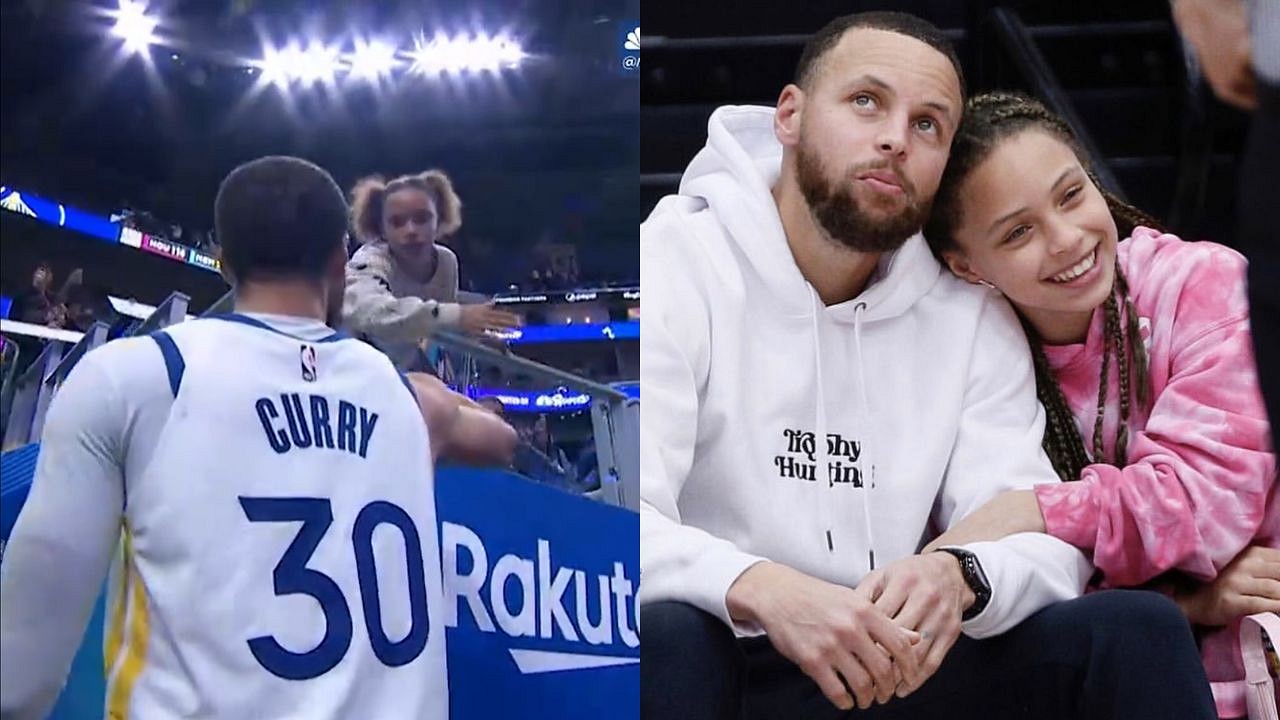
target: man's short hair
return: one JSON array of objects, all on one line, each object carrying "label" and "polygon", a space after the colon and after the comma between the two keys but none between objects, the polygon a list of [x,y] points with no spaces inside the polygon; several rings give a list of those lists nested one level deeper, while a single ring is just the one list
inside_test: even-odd
[{"label": "man's short hair", "polygon": [[322,277],[337,248],[344,248],[347,229],[348,208],[342,190],[328,172],[314,164],[296,157],[268,156],[243,164],[232,171],[221,184],[215,202],[215,232],[222,251],[221,259],[237,283],[252,279],[297,278],[317,280]]},{"label": "man's short hair", "polygon": [[874,29],[892,32],[918,39],[937,50],[949,59],[957,75],[963,100],[965,85],[964,74],[958,57],[952,44],[940,29],[928,21],[907,13],[891,11],[873,11],[850,14],[834,19],[813,35],[804,48],[795,73],[794,83],[807,90],[820,71],[823,58],[831,49],[835,47],[849,30],[856,28]]}]

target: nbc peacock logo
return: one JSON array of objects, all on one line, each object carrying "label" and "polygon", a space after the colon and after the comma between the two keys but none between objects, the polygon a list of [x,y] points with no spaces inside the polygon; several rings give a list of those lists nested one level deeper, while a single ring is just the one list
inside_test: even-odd
[{"label": "nbc peacock logo", "polygon": [[[29,207],[18,191],[15,190],[7,193],[0,192],[3,197],[0,201],[0,207],[6,210],[31,217],[36,217],[36,213]],[[6,192],[9,189],[5,188]]]},{"label": "nbc peacock logo", "polygon": [[640,27],[638,22],[619,23],[619,37],[621,42],[619,68],[623,74],[633,74],[638,73],[640,65]]}]

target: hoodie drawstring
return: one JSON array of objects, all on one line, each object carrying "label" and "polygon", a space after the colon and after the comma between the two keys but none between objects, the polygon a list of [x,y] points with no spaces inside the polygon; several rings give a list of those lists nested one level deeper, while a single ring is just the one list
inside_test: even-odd
[{"label": "hoodie drawstring", "polygon": [[[815,290],[810,287],[811,310],[817,390],[815,421],[815,484],[826,481],[830,484],[828,476],[829,454],[827,450],[827,419],[823,388],[823,376],[821,338],[819,320],[822,304]],[[833,526],[833,505],[824,496],[821,502],[826,543],[829,551],[834,554],[834,545],[832,532]]]},{"label": "hoodie drawstring", "polygon": [[876,569],[874,536],[871,521],[871,491],[874,485],[875,465],[871,457],[871,449],[874,445],[869,436],[873,424],[865,420],[865,416],[870,413],[862,354],[861,331],[863,315],[867,306],[865,302],[858,302],[854,309],[854,328],[855,364],[858,380],[861,407],[864,419],[860,424],[861,459],[866,459],[862,466],[867,469],[862,478],[864,522],[864,531],[868,549],[870,570]]},{"label": "hoodie drawstring", "polygon": [[[859,397],[863,419],[860,423],[861,458],[867,459],[861,465],[869,470],[863,476],[863,526],[869,560],[869,571],[876,568],[873,530],[871,524],[871,491],[874,480],[874,464],[870,460],[869,452],[872,445],[867,438],[872,424],[864,419],[870,408],[863,365],[861,335],[862,320],[867,306],[865,302],[858,302],[854,309],[854,329],[855,363],[858,381]],[[829,464],[827,416],[825,404],[819,318],[822,306],[816,292],[811,290],[810,295],[817,391],[815,419],[815,447],[817,464],[814,481],[831,483]],[[830,552],[834,553],[833,531],[834,521],[834,503],[824,500],[822,504],[827,545]]]}]

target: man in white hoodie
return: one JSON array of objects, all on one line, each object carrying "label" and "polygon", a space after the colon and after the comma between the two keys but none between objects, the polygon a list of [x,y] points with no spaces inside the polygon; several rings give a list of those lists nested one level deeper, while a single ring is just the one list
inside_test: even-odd
[{"label": "man in white hoodie", "polygon": [[649,312],[641,358],[647,405],[642,416],[641,539],[642,716],[656,718],[837,717],[858,706],[857,718],[1212,718],[1214,708],[1189,628],[1171,601],[1153,594],[1113,592],[1078,598],[1093,571],[1080,551],[1047,535],[1025,534],[919,556],[924,541],[1006,489],[1057,481],[1040,447],[1044,424],[1024,334],[1005,301],[942,272],[918,234],[942,172],[964,101],[959,63],[942,33],[928,23],[901,13],[864,13],[835,20],[812,39],[776,108],[725,107],[711,115],[708,144],[686,169],[678,195],[664,198],[641,228],[642,283]]}]

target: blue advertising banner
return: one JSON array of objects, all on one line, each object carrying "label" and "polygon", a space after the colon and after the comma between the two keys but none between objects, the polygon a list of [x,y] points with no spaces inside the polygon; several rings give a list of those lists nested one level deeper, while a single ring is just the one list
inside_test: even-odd
[{"label": "blue advertising banner", "polygon": [[512,344],[519,344],[613,340],[638,340],[640,336],[640,321],[624,321],[622,322],[554,325],[531,325],[494,334]]},{"label": "blue advertising banner", "polygon": [[107,218],[82,211],[76,208],[57,203],[29,193],[24,193],[10,187],[0,187],[0,207],[11,212],[31,217],[44,222],[80,232],[110,243],[117,243],[120,237],[121,227]]},{"label": "blue advertising banner", "polygon": [[[639,577],[639,514],[549,488],[502,471],[442,468],[437,473],[437,498],[445,594],[442,616],[446,626],[451,717],[464,719],[509,717],[574,720],[639,718],[639,645],[635,596]],[[102,673],[102,604],[100,600],[51,720],[77,720],[102,716],[105,685]],[[39,447],[31,445],[0,455],[0,541],[6,541],[28,492]]]}]

